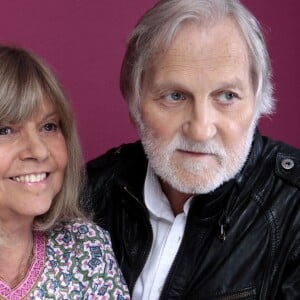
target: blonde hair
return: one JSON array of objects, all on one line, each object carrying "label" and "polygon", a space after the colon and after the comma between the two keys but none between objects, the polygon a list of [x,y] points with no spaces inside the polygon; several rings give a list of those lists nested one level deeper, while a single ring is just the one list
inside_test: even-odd
[{"label": "blonde hair", "polygon": [[83,214],[79,209],[79,199],[85,184],[85,178],[84,165],[80,146],[74,122],[73,114],[68,101],[62,88],[49,67],[33,54],[21,48],[0,45],[0,123],[9,122],[20,122],[29,118],[36,113],[45,97],[51,101],[57,110],[60,118],[60,124],[67,146],[68,160],[63,185],[61,190],[55,197],[49,210],[44,214],[36,217],[34,221],[34,229],[44,231],[52,227],[57,221],[68,220],[76,218],[82,218]]}]

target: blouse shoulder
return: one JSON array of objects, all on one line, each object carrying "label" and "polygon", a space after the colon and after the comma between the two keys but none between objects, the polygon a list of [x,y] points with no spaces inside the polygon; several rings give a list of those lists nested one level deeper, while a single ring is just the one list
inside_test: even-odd
[{"label": "blouse shoulder", "polygon": [[74,220],[76,221],[61,222],[57,224],[47,233],[48,239],[55,240],[59,243],[64,243],[64,246],[73,244],[77,242],[84,243],[87,241],[91,241],[98,242],[105,245],[111,245],[109,233],[97,225],[90,221],[80,220]]},{"label": "blouse shoulder", "polygon": [[75,221],[61,222],[54,226],[47,234],[46,251],[47,259],[46,268],[58,274],[63,270],[63,274],[67,274],[71,282],[80,283],[80,286],[84,286],[84,290],[86,291],[84,299],[90,299],[85,296],[90,295],[107,296],[111,299],[117,299],[118,296],[123,296],[119,299],[129,299],[129,295],[125,280],[120,270],[112,249],[109,233],[105,230],[90,221],[82,220],[73,220]]}]

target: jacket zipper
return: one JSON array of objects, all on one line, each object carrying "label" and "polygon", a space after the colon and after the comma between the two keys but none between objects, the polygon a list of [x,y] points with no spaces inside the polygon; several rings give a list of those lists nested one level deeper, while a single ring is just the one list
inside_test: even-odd
[{"label": "jacket zipper", "polygon": [[[131,193],[127,187],[128,186],[122,186],[124,191],[137,202],[140,207],[142,208],[146,215],[148,212],[146,208],[142,205],[141,204],[139,199],[132,193]],[[130,284],[129,289],[131,292],[132,293],[137,280],[142,271],[145,264],[141,263],[139,266],[137,274],[138,274],[132,283]],[[148,243],[147,242],[145,250],[142,255],[142,256],[144,259],[144,263],[146,262],[149,256],[150,250],[151,250],[152,242]],[[151,242],[153,238],[152,228],[150,223],[148,221],[146,224],[147,229],[148,228],[150,238]]]},{"label": "jacket zipper", "polygon": [[248,290],[235,293],[235,294],[219,296],[211,298],[207,298],[207,299],[216,300],[238,300],[254,296],[256,296],[256,292],[254,288],[249,290]]}]

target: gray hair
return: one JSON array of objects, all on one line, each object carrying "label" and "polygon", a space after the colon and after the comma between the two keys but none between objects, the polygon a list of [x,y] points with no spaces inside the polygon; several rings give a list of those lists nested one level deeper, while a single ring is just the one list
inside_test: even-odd
[{"label": "gray hair", "polygon": [[138,109],[140,98],[140,92],[144,74],[148,71],[155,59],[155,55],[157,51],[166,50],[180,28],[188,21],[201,23],[205,22],[210,23],[218,22],[222,18],[229,17],[237,23],[245,39],[249,52],[251,72],[256,98],[256,116],[272,114],[274,106],[273,89],[271,79],[271,68],[270,59],[259,23],[253,15],[237,0],[161,0],[141,18],[132,33],[128,41],[127,48],[122,64],[120,76],[120,87],[123,96],[128,103],[130,112],[133,117],[138,118]]},{"label": "gray hair", "polygon": [[58,221],[71,219],[83,216],[78,207],[79,197],[85,182],[84,165],[80,146],[75,127],[73,115],[70,106],[61,86],[58,81],[48,67],[39,59],[34,55],[23,49],[15,47],[4,46],[0,45],[0,124],[8,122],[14,123],[26,120],[38,111],[44,98],[49,99],[53,104],[57,110],[60,118],[60,125],[67,145],[68,159],[63,185],[61,191],[56,195],[48,212],[35,218],[34,228],[40,230],[47,230]]}]

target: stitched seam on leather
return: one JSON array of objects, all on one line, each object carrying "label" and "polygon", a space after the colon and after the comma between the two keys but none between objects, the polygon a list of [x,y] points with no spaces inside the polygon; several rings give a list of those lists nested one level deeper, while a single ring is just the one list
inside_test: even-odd
[{"label": "stitched seam on leather", "polygon": [[[260,208],[262,211],[266,219],[268,226],[270,229],[270,240],[271,244],[270,253],[270,266],[271,270],[266,272],[266,274],[273,274],[274,270],[276,269],[275,262],[275,258],[277,254],[278,248],[278,244],[279,236],[279,232],[278,227],[275,216],[273,214],[270,209],[265,209],[263,205],[263,200],[261,196],[259,195],[254,195],[254,200]],[[262,289],[261,289],[264,294],[262,295],[262,299],[267,299],[267,295],[266,294],[268,290],[268,289],[263,287],[267,284],[267,283],[264,278],[262,285]]]}]

